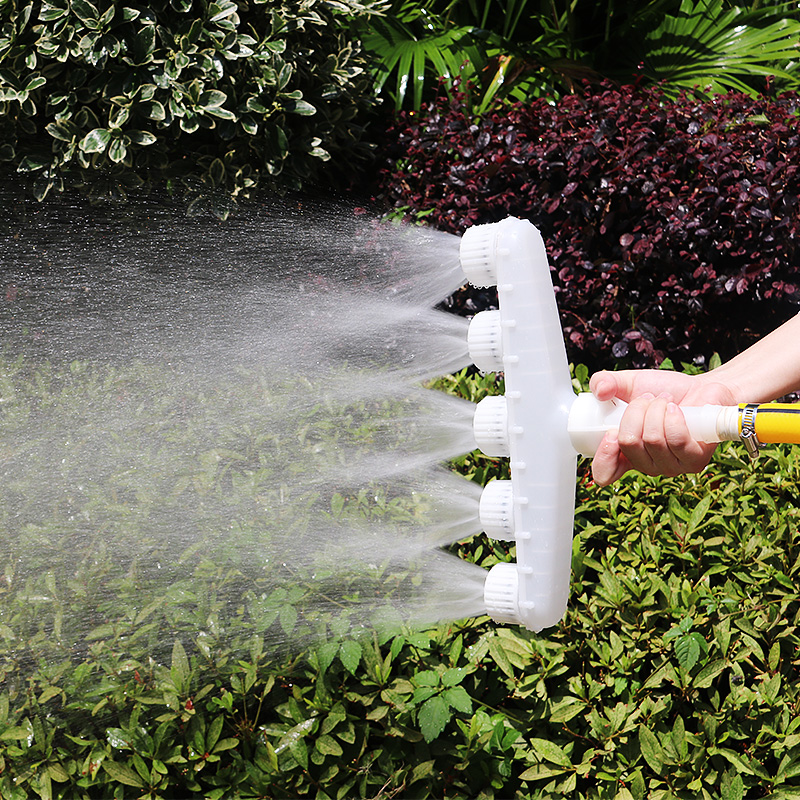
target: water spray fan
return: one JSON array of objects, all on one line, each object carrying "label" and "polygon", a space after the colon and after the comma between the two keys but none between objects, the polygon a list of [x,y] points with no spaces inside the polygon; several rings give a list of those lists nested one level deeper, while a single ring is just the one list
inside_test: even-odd
[{"label": "water spray fan", "polygon": [[[569,592],[574,513],[577,455],[593,456],[607,430],[617,427],[627,404],[617,400],[600,402],[590,393],[574,394],[546,252],[540,232],[528,221],[508,217],[503,222],[474,226],[463,234],[460,251],[461,266],[470,283],[478,287],[497,286],[499,310],[478,312],[471,322],[468,335],[470,357],[483,372],[503,371],[505,376],[505,395],[487,397],[477,405],[474,418],[475,441],[486,455],[509,457],[511,480],[495,480],[485,487],[480,502],[481,525],[489,537],[516,542],[516,563],[498,563],[488,572],[484,588],[486,611],[498,623],[520,624],[535,631],[557,624],[565,613]],[[800,443],[800,406],[783,404],[747,404],[736,407],[681,407],[691,434],[698,440],[712,442],[741,439],[752,457],[767,442]]]}]

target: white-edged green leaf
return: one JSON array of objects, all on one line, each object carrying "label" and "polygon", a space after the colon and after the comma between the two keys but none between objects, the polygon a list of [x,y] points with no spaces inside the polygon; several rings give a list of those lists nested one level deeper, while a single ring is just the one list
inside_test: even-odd
[{"label": "white-edged green leaf", "polygon": [[104,128],[95,128],[84,137],[79,144],[79,148],[84,152],[89,153],[100,153],[105,151],[111,140],[111,131]]}]

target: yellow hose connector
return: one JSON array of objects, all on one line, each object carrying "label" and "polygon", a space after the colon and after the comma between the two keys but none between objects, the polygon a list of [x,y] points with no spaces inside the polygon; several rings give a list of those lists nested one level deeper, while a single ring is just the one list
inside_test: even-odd
[{"label": "yellow hose connector", "polygon": [[[800,444],[800,404],[782,403],[766,403],[755,406],[753,423],[757,439],[762,444],[775,443]],[[742,433],[742,420],[747,404],[739,404],[739,432]]]}]

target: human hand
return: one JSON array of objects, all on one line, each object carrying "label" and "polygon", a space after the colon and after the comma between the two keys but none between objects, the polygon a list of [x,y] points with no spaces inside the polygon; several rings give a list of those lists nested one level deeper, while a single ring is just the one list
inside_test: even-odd
[{"label": "human hand", "polygon": [[707,404],[730,405],[737,402],[732,389],[721,383],[709,381],[707,374],[694,376],[663,370],[628,370],[617,372],[599,372],[592,376],[589,387],[600,401],[618,398],[629,404],[622,418],[618,431],[607,432],[592,462],[592,471],[595,482],[602,486],[610,485],[631,468],[649,475],[671,476],[701,471],[708,463],[717,445],[695,441],[691,436],[679,406],[701,406]]}]

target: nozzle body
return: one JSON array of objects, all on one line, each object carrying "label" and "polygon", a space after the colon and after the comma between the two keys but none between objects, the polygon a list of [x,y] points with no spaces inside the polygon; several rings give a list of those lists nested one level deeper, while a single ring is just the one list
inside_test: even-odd
[{"label": "nozzle body", "polygon": [[510,457],[511,486],[488,488],[484,526],[488,535],[515,539],[517,564],[499,564],[488,573],[484,596],[489,614],[498,621],[515,622],[536,631],[556,624],[565,612],[568,597],[572,546],[576,459],[567,431],[567,420],[574,397],[547,256],[540,233],[531,223],[510,217],[503,222],[469,228],[462,239],[461,261],[468,279],[477,286],[497,284],[500,309],[472,322],[469,339],[471,355],[481,369],[505,372],[505,398],[486,398],[475,416],[476,439],[489,455]]},{"label": "nozzle body", "polygon": [[[571,444],[577,453],[589,457],[594,456],[605,434],[609,430],[618,428],[627,405],[624,401],[616,399],[608,401],[600,401],[590,393],[581,393],[575,399],[570,410],[568,422],[568,430]],[[696,440],[710,443],[739,438],[738,417],[738,409],[734,407],[726,407],[715,405],[707,405],[696,407],[681,407],[691,435]]]}]

